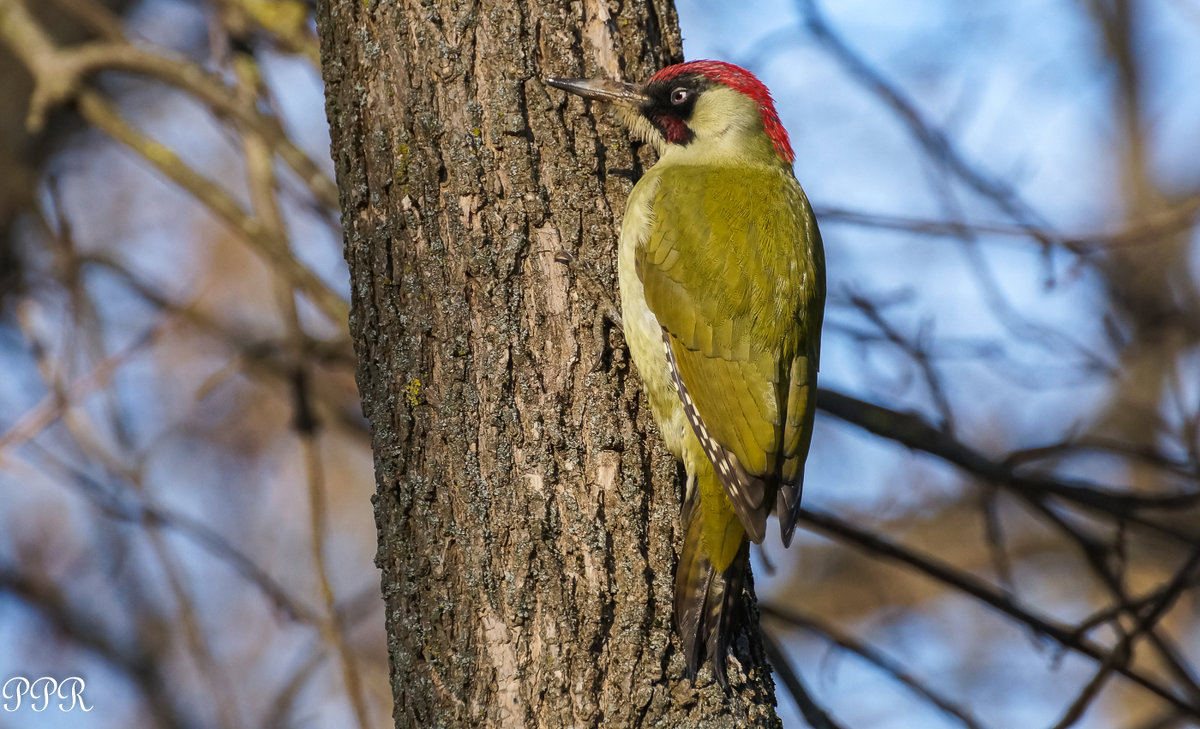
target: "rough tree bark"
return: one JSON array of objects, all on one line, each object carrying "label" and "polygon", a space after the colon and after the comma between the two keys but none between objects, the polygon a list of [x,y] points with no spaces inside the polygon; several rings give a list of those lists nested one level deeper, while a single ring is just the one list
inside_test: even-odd
[{"label": "rough tree bark", "polygon": [[671,588],[678,543],[679,469],[662,448],[616,322],[615,243],[624,200],[647,152],[631,148],[609,113],[542,85],[544,75],[642,78],[682,56],[677,17],[669,0],[637,3],[498,0],[494,2],[327,0],[319,11],[323,66],[353,297],[352,327],[363,406],[372,428],[377,480],[376,511],[397,726],[776,726],[773,687],[752,630],[736,654],[750,674],[730,698],[705,677],[692,688],[673,640]]}]

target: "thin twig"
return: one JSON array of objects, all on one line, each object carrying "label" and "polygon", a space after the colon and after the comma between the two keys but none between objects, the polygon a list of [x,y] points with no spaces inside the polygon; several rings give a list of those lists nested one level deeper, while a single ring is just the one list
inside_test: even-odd
[{"label": "thin twig", "polygon": [[[1107,651],[1047,617],[1040,616],[1019,605],[1010,597],[991,585],[970,574],[957,569],[931,556],[920,554],[856,527],[831,515],[802,508],[799,521],[812,527],[817,531],[855,545],[875,557],[905,564],[975,599],[1029,627],[1036,633],[1049,638],[1063,647],[1102,663],[1108,658]],[[1173,694],[1169,688],[1129,666],[1118,666],[1117,670],[1124,676],[1189,715],[1200,719],[1200,705],[1193,705]]]},{"label": "thin twig", "polygon": [[1148,495],[1118,492],[1094,484],[1042,475],[1029,476],[1018,473],[1002,460],[993,460],[935,427],[917,415],[893,410],[826,389],[818,391],[818,408],[822,411],[913,449],[926,452],[948,462],[985,481],[1017,491],[1051,495],[1093,510],[1169,535],[1190,545],[1200,538],[1197,534],[1144,518],[1140,512],[1151,510],[1168,511],[1192,506],[1200,500],[1200,492],[1169,495]]},{"label": "thin twig", "polygon": [[[1034,494],[1024,494],[1026,501],[1080,548],[1081,552],[1091,568],[1111,595],[1116,605],[1138,620],[1137,629],[1126,634],[1119,621],[1113,621],[1112,626],[1121,638],[1115,651],[1122,651],[1132,655],[1133,641],[1138,635],[1145,635],[1180,686],[1200,705],[1200,688],[1190,668],[1180,657],[1178,652],[1155,628],[1156,620],[1167,611],[1163,603],[1169,605],[1179,593],[1168,592],[1157,607],[1139,619],[1136,611],[1131,607],[1132,601],[1118,575],[1114,573],[1107,562],[1109,551],[1099,539],[1067,521]],[[1200,559],[1200,546],[1193,553],[1193,559]],[[1184,571],[1191,570],[1190,561]],[[1178,578],[1173,584],[1182,585]]]},{"label": "thin twig", "polygon": [[[1038,229],[1034,239],[1051,241],[1057,246],[1082,254],[1128,246],[1143,246],[1167,235],[1184,231],[1194,227],[1200,214],[1200,195],[1194,195],[1166,210],[1159,211],[1141,220],[1130,223],[1120,230],[1062,236],[1050,229]],[[814,211],[823,226],[838,223],[878,229],[913,233],[933,238],[961,238],[964,230],[976,235],[986,235],[1010,238],[1031,238],[1029,225],[975,222],[969,223],[951,222],[865,212],[825,205],[814,205]]]},{"label": "thin twig", "polygon": [[12,595],[36,611],[60,634],[130,677],[134,685],[138,686],[154,720],[165,729],[192,729],[194,725],[183,711],[170,699],[174,695],[168,680],[168,674],[161,669],[161,660],[144,642],[123,640],[114,637],[107,628],[79,606],[72,603],[52,585],[22,573],[16,566],[0,563],[0,590]]},{"label": "thin twig", "polygon": [[[303,356],[303,331],[291,286],[278,285],[275,291],[289,329],[289,351],[294,363],[292,395],[295,406],[294,424],[301,443],[306,469],[310,511],[311,544],[314,566],[326,612],[322,634],[333,645],[338,656],[347,693],[360,729],[370,729],[368,713],[354,654],[336,611],[336,597],[330,582],[325,558],[327,515],[323,467],[317,439],[318,422],[312,410],[308,373]],[[259,135],[249,131],[243,138],[248,185],[255,214],[263,224],[266,235],[274,239],[276,246],[287,246],[287,234],[276,196],[276,181],[270,148]],[[257,61],[248,54],[236,53],[233,61],[239,81],[239,93],[248,98],[258,98],[260,82]]]},{"label": "thin twig", "polygon": [[842,729],[841,725],[834,721],[823,708],[818,705],[808,692],[800,678],[791,665],[781,647],[771,635],[763,634],[762,639],[767,658],[796,702],[804,718],[813,729]]},{"label": "thin twig", "polygon": [[[158,530],[146,530],[151,550],[166,579],[167,586],[175,602],[185,643],[203,681],[212,694],[214,708],[219,718],[219,725],[230,729],[239,726],[236,695],[226,675],[220,671],[196,613],[194,599],[184,579],[182,566]],[[67,398],[61,372],[55,371],[45,357],[46,347],[37,345],[38,335],[31,327],[23,327],[26,339],[34,344],[36,366],[42,376],[44,384],[63,408],[61,419],[67,431],[84,454],[101,463],[111,472],[118,474],[141,493],[146,493],[139,469],[125,467],[118,457],[103,446],[95,435],[96,429],[85,409],[72,407],[74,403]]]},{"label": "thin twig", "polygon": [[[173,182],[187,191],[248,242],[253,250],[301,290],[338,326],[347,326],[349,311],[347,303],[291,252],[286,244],[281,246],[265,232],[262,222],[247,214],[226,191],[184,163],[173,151],[130,126],[113,106],[98,93],[81,87],[79,79],[91,69],[112,68],[117,59],[125,58],[129,66],[144,70],[163,67],[160,57],[121,45],[119,54],[112,46],[87,46],[75,56],[58,49],[25,8],[20,0],[0,0],[0,37],[35,78],[35,96],[30,107],[29,125],[36,128],[41,121],[40,113],[53,104],[75,97],[80,115],[88,122],[138,154]],[[210,89],[212,100],[230,95],[226,86],[218,84],[219,88]],[[194,78],[193,91],[209,88]],[[194,64],[177,64],[171,68],[192,69]]]},{"label": "thin twig", "polygon": [[868,643],[857,639],[828,623],[807,615],[772,604],[759,604],[761,615],[785,623],[789,626],[817,634],[835,645],[868,661],[948,715],[953,717],[969,729],[983,729],[982,724],[964,707],[958,705],[943,696],[908,672],[901,663],[892,659]]},{"label": "thin twig", "polygon": [[922,343],[911,341],[891,325],[871,300],[857,293],[850,293],[848,297],[852,305],[880,330],[888,341],[900,348],[917,366],[942,420],[939,430],[952,434],[955,430],[953,413],[938,372],[927,350]]},{"label": "thin twig", "polygon": [[349,308],[346,302],[288,249],[266,234],[260,221],[246,214],[228,193],[184,163],[169,148],[148,138],[127,124],[115,108],[95,92],[85,91],[78,96],[78,108],[86,121],[136,152],[169,179],[186,190],[251,244],[252,249],[303,292],[336,324],[344,327],[348,321]]},{"label": "thin twig", "polygon": [[[994,202],[999,209],[1016,221],[1029,236],[1046,245],[1052,245],[1057,241],[1043,232],[1050,228],[1009,186],[992,179],[969,163],[943,132],[926,121],[913,102],[898,88],[854,51],[837,35],[826,21],[815,0],[797,0],[806,25],[813,37],[823,45],[851,76],[877,96],[904,122],[910,133],[932,159],[945,165],[983,197]],[[1077,250],[1075,246],[1064,243],[1070,250]]]},{"label": "thin twig", "polygon": [[321,618],[295,598],[265,570],[209,526],[187,515],[150,503],[148,496],[133,495],[127,491],[118,493],[102,484],[83,471],[67,465],[34,443],[29,446],[47,462],[62,470],[64,477],[55,479],[55,483],[76,488],[102,515],[115,520],[135,524],[154,529],[165,528],[177,533],[230,567],[250,584],[260,590],[275,609],[288,619],[319,626]]}]

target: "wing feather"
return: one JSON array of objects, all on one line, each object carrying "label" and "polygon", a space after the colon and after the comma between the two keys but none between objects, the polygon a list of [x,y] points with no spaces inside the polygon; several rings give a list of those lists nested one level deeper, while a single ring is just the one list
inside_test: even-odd
[{"label": "wing feather", "polygon": [[664,329],[664,344],[676,387],[692,425],[749,537],[759,543],[765,534],[765,519],[773,507],[780,517],[785,536],[790,540],[812,425],[813,400],[809,392],[815,381],[824,294],[821,242],[806,199],[789,171],[761,168],[738,170],[697,166],[667,168],[654,197],[652,231],[637,253],[637,267],[648,306]]}]

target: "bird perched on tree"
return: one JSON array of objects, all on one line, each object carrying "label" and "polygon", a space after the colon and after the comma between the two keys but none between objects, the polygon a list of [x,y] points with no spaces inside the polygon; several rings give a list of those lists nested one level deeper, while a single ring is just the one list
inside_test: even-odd
[{"label": "bird perched on tree", "polygon": [[698,61],[666,67],[642,86],[605,80],[547,78],[547,84],[590,99],[612,102],[632,134],[655,146],[660,158],[634,186],[626,206],[619,251],[620,290],[626,339],[667,446],[686,466],[687,486],[682,513],[687,535],[676,574],[675,615],[691,677],[708,655],[720,685],[729,688],[725,666],[729,636],[740,607],[750,541],[761,544],[770,512],[779,518],[783,544],[790,544],[798,514],[804,465],[812,432],[825,287],[823,250],[814,214],[792,170],[794,154],[767,88],[749,71],[721,61]]}]

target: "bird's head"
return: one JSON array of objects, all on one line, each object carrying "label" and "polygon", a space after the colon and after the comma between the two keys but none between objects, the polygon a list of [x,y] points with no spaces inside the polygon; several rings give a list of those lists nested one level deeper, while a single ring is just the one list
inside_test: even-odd
[{"label": "bird's head", "polygon": [[719,61],[703,60],[669,66],[658,72],[644,86],[607,80],[546,78],[547,84],[587,98],[614,103],[623,121],[635,135],[654,145],[660,154],[725,155],[744,157],[767,156],[791,165],[794,154],[767,87],[751,73],[735,65]]}]

